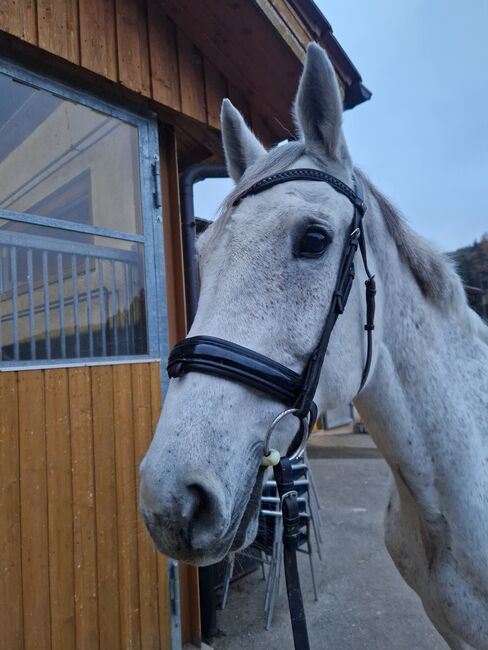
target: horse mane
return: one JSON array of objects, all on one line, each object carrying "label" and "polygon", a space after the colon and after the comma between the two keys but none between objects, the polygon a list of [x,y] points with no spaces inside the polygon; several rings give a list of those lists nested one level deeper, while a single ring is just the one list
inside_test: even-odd
[{"label": "horse mane", "polygon": [[355,169],[355,173],[360,177],[366,189],[376,202],[383,218],[388,232],[395,244],[401,258],[407,266],[425,298],[440,306],[450,307],[459,310],[467,306],[464,290],[460,279],[455,269],[454,262],[445,255],[436,250],[435,246],[411,228],[402,214],[384,194],[379,190],[361,170]]}]

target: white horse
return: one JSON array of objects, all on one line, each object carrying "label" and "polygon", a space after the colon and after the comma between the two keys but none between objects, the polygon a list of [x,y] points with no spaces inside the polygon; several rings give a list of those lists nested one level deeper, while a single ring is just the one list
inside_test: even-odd
[{"label": "white horse", "polygon": [[[364,389],[357,395],[365,353],[364,273],[360,261],[347,307],[334,328],[315,400],[321,411],[354,401],[393,475],[393,488],[385,519],[385,544],[403,578],[417,592],[430,619],[452,649],[488,650],[488,329],[467,305],[461,282],[449,262],[409,228],[392,205],[357,169],[353,172],[362,178],[368,210],[364,222],[370,260],[378,288],[373,366]],[[315,167],[329,172],[352,186],[353,166],[341,131],[342,103],[334,71],[325,53],[317,45],[309,47],[296,101],[296,117],[301,139],[266,152],[228,99],[222,105],[223,140],[229,172],[237,184],[216,222],[202,235],[198,244],[201,290],[198,310],[190,335],[213,335],[249,347],[300,372],[319,336],[329,306],[352,209],[350,202],[325,183],[293,181],[247,198],[233,209],[232,199],[264,176],[293,167]],[[191,373],[171,382],[156,433],[141,467],[141,511],[153,539],[162,553],[199,565],[209,564],[252,542],[255,535],[260,484],[257,477],[263,449],[263,434],[283,405],[243,385],[212,376]],[[322,256],[303,259],[293,254],[311,223],[324,231]],[[291,423],[277,434],[272,444],[284,453],[295,431]]]}]

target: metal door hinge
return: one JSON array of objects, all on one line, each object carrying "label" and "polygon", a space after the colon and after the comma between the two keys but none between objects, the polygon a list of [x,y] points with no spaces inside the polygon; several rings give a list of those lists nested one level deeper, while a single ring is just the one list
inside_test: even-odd
[{"label": "metal door hinge", "polygon": [[169,602],[169,612],[171,631],[171,650],[180,650],[182,646],[180,615],[180,600],[178,563],[174,560],[168,559]]},{"label": "metal door hinge", "polygon": [[[153,200],[154,208],[158,210],[161,208],[162,204],[161,200],[160,187],[160,172],[159,155],[154,155],[154,161],[151,166],[152,170],[153,188]],[[161,217],[158,211],[159,218],[156,220],[161,221]]]}]

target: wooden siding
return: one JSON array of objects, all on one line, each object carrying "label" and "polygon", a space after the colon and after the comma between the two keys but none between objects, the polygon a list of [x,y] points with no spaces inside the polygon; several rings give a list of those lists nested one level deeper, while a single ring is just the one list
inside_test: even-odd
[{"label": "wooden siding", "polygon": [[[51,54],[112,81],[165,107],[180,112],[198,122],[214,128],[219,128],[220,103],[223,96],[238,95],[237,90],[228,87],[230,77],[243,94],[239,102],[250,122],[254,119],[258,135],[267,143],[281,139],[287,131],[282,129],[283,116],[274,122],[274,113],[252,99],[252,84],[233,74],[233,63],[215,47],[207,54],[197,47],[186,31],[172,20],[173,13],[171,3],[163,3],[158,0],[0,0],[0,30],[18,38]],[[286,98],[290,94],[291,82],[286,80]],[[283,84],[284,75],[277,75]],[[257,18],[249,16],[250,24]],[[253,57],[260,56],[261,52],[254,52]]]},{"label": "wooden siding", "polygon": [[138,465],[149,443],[161,409],[159,363],[136,364],[9,372],[0,373],[0,546],[0,647],[9,649],[72,650],[133,648],[166,650],[170,647],[167,567],[165,558],[157,554],[138,516],[137,503]]}]

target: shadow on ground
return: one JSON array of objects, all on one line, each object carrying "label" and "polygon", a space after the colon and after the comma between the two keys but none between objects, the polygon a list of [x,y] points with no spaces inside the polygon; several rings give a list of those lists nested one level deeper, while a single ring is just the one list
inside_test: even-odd
[{"label": "shadow on ground", "polygon": [[[354,454],[350,445],[333,444],[332,458],[314,445],[311,449],[311,463],[320,496],[324,539],[322,564],[315,558],[318,581],[319,601],[314,603],[307,557],[300,556],[302,582],[311,646],[315,650],[447,650],[447,646],[428,621],[417,596],[401,579],[385,549],[383,541],[383,514],[386,505],[390,475],[386,463],[375,454],[365,436],[354,436],[360,447],[371,451]],[[276,605],[272,630],[265,632],[263,607],[264,585],[259,570],[232,585],[226,610],[218,612],[218,626],[222,634],[213,640],[215,650],[288,650],[293,648],[284,584]],[[348,447],[342,456],[336,449]]]}]

